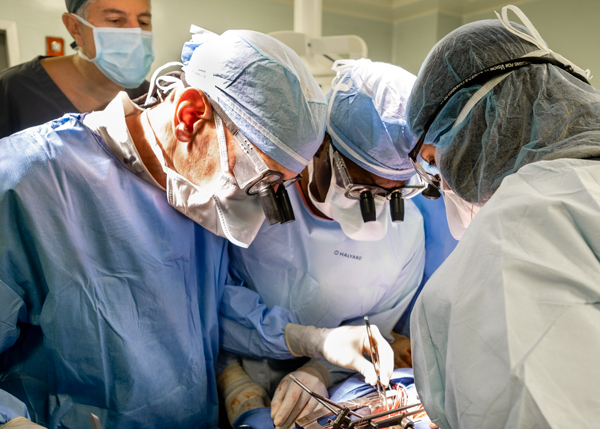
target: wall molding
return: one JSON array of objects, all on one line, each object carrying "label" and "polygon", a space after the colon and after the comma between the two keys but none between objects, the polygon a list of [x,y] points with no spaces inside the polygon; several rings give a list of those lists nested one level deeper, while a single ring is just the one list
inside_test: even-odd
[{"label": "wall molding", "polygon": [[7,50],[9,67],[16,66],[14,65],[20,64],[20,55],[18,38],[17,25],[15,21],[4,20],[0,19],[0,30],[4,30],[6,33]]},{"label": "wall molding", "polygon": [[[441,13],[459,18],[466,19],[471,16],[489,12],[498,11],[507,4],[507,0],[323,0],[323,11],[343,15],[393,24],[429,15],[435,13]],[[518,5],[539,0],[511,0],[511,4]],[[293,0],[267,0],[276,3],[293,5]]]}]

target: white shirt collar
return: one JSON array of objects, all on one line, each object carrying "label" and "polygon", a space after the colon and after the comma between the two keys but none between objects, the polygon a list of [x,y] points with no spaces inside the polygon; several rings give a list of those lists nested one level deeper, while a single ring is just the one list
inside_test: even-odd
[{"label": "white shirt collar", "polygon": [[122,91],[113,99],[103,111],[93,112],[85,116],[83,123],[92,130],[101,136],[115,155],[125,166],[129,170],[147,182],[163,190],[165,189],[157,182],[143,163],[127,127],[125,117],[145,111],[130,100],[126,92]]}]

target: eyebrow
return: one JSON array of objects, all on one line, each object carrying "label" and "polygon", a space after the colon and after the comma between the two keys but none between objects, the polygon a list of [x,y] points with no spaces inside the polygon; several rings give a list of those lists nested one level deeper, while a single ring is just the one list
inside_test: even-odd
[{"label": "eyebrow", "polygon": [[[127,15],[127,13],[121,10],[112,8],[110,8],[102,11],[102,13],[106,15],[109,14]],[[144,17],[152,18],[150,17],[152,16],[150,12],[144,12],[142,13],[137,15],[137,18]]]}]

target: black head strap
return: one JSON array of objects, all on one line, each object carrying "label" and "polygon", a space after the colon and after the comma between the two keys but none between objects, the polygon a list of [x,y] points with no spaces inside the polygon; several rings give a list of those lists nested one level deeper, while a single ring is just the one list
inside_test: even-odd
[{"label": "black head strap", "polygon": [[564,64],[553,58],[545,57],[526,57],[513,60],[511,60],[496,64],[486,68],[468,77],[454,86],[442,99],[435,110],[429,117],[425,123],[423,128],[423,132],[416,146],[411,151],[410,156],[416,155],[420,149],[424,141],[426,134],[440,112],[450,99],[459,91],[464,88],[476,85],[482,85],[497,76],[534,64],[550,64],[559,67],[585,83],[589,85],[589,81],[583,76],[576,72],[571,65]]}]

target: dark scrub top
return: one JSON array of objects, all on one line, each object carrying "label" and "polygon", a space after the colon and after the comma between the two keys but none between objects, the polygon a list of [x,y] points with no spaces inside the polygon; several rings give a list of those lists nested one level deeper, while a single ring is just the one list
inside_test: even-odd
[{"label": "dark scrub top", "polygon": [[[0,139],[14,133],[33,126],[39,125],[62,116],[66,113],[79,112],[76,108],[53,81],[41,65],[40,60],[47,57],[39,56],[31,61],[9,68],[0,73]],[[145,80],[139,87],[126,90],[132,100],[148,92],[149,83]]]}]

